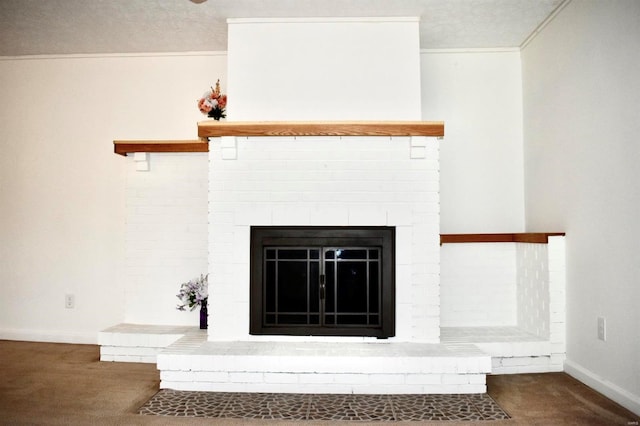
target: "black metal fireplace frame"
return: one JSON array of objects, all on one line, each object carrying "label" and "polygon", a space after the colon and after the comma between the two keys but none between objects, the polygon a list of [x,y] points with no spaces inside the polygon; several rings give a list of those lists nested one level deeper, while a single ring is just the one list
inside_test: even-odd
[{"label": "black metal fireplace frame", "polygon": [[[335,336],[354,336],[386,338],[395,336],[395,227],[366,227],[292,226],[253,226],[251,230],[250,255],[250,334],[255,335]],[[332,247],[380,247],[382,254],[382,284],[380,296],[382,300],[379,325],[373,326],[285,326],[265,325],[264,320],[264,294],[263,283],[264,247],[293,247],[323,246]]]}]

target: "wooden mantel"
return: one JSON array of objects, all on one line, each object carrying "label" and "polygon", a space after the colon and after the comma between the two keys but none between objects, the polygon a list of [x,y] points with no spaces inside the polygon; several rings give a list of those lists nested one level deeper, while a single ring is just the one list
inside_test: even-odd
[{"label": "wooden mantel", "polygon": [[243,137],[254,136],[268,137],[273,136],[419,136],[444,137],[444,122],[438,121],[273,121],[253,121],[241,122],[206,120],[198,123],[198,140],[114,140],[114,153],[125,156],[129,153],[140,152],[208,152],[208,137],[237,136]]},{"label": "wooden mantel", "polygon": [[444,136],[444,122],[438,121],[274,121],[266,122],[254,121],[240,122],[207,120],[198,123],[198,137],[209,137],[236,136],[246,137],[251,136],[376,136],[423,136],[440,137]]}]

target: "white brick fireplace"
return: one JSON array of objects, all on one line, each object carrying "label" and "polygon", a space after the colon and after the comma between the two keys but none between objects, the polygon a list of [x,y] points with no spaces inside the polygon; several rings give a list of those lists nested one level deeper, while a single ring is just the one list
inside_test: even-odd
[{"label": "white brick fireplace", "polygon": [[[205,389],[308,392],[424,392],[427,385],[434,392],[482,392],[490,361],[472,348],[459,356],[460,362],[439,344],[439,177],[438,140],[422,137],[311,136],[307,137],[228,137],[210,138],[209,197],[209,239],[210,325],[208,336],[210,351],[222,346],[235,355],[219,360],[233,371],[222,371],[241,381],[202,385]],[[421,118],[418,25],[416,18],[382,20],[299,20],[275,21],[231,20],[229,27],[229,121],[294,120],[417,120]],[[395,334],[382,342],[370,337],[249,335],[250,301],[250,235],[252,226],[358,227],[379,226],[395,228]],[[396,372],[387,367],[405,357],[404,365]],[[292,357],[285,365],[274,360]],[[253,355],[246,360],[244,349]],[[426,356],[436,356],[426,364]]]},{"label": "white brick fireplace", "polygon": [[[161,342],[153,333],[166,331],[119,325],[101,335],[103,360],[131,360],[132,347],[145,355],[145,361],[156,359],[161,373],[161,387],[186,390],[319,393],[485,393],[485,374],[493,372],[558,371],[564,356],[564,264],[561,250],[516,245],[440,246],[439,172],[439,139],[421,136],[272,136],[211,136],[208,157],[208,224],[209,324],[208,331],[171,329],[172,343]],[[233,20],[229,21],[228,80],[228,122],[274,122],[363,120],[368,122],[421,120],[420,59],[417,18],[373,19]],[[395,333],[387,339],[349,335],[258,335],[250,333],[251,227],[389,227],[395,229]],[[142,334],[146,343],[127,342],[132,329]],[[162,174],[160,158],[152,157],[152,173]],[[490,263],[477,262],[477,252],[489,253]],[[549,268],[552,253],[562,261]],[[496,250],[505,253],[496,262]],[[173,174],[162,183],[168,186]],[[192,160],[203,164],[201,156]]]},{"label": "white brick fireplace", "polygon": [[[396,341],[437,343],[439,339],[438,281],[439,269],[439,243],[438,154],[437,141],[418,137],[284,137],[212,138],[210,144],[210,227],[209,250],[211,309],[209,340],[264,340],[249,334],[249,235],[251,226],[388,226],[396,228]],[[276,20],[229,20],[229,121],[292,120],[420,120],[420,70],[417,18],[390,19]],[[314,337],[305,339],[315,341],[328,339]]]},{"label": "white brick fireplace", "polygon": [[[437,343],[439,339],[439,286],[438,159],[437,141],[427,142],[426,158],[410,159],[410,141],[406,138],[293,138],[244,138],[237,141],[237,159],[224,161],[224,142],[213,140],[210,145],[210,315],[209,340],[254,340],[266,337],[249,336],[249,238],[251,226],[389,226],[396,228],[396,337],[396,341]],[[326,340],[330,338],[311,337],[305,340]]]}]

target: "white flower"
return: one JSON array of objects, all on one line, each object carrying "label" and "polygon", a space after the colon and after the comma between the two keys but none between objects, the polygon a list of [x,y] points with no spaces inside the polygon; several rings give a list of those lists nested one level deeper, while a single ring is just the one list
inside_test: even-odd
[{"label": "white flower", "polygon": [[208,298],[208,275],[203,275],[201,274],[199,278],[196,278],[182,284],[179,293],[175,296],[180,300],[181,304],[177,305],[176,309],[184,311],[187,305],[192,310],[194,310],[196,306],[206,303],[206,299]]}]

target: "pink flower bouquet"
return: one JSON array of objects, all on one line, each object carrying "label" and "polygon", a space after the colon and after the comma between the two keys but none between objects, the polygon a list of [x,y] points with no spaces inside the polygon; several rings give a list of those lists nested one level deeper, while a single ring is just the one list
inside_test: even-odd
[{"label": "pink flower bouquet", "polygon": [[227,95],[221,93],[219,80],[218,79],[215,88],[212,88],[203,94],[203,97],[198,100],[198,107],[200,112],[216,120],[219,120],[226,117],[225,110],[227,102]]}]

